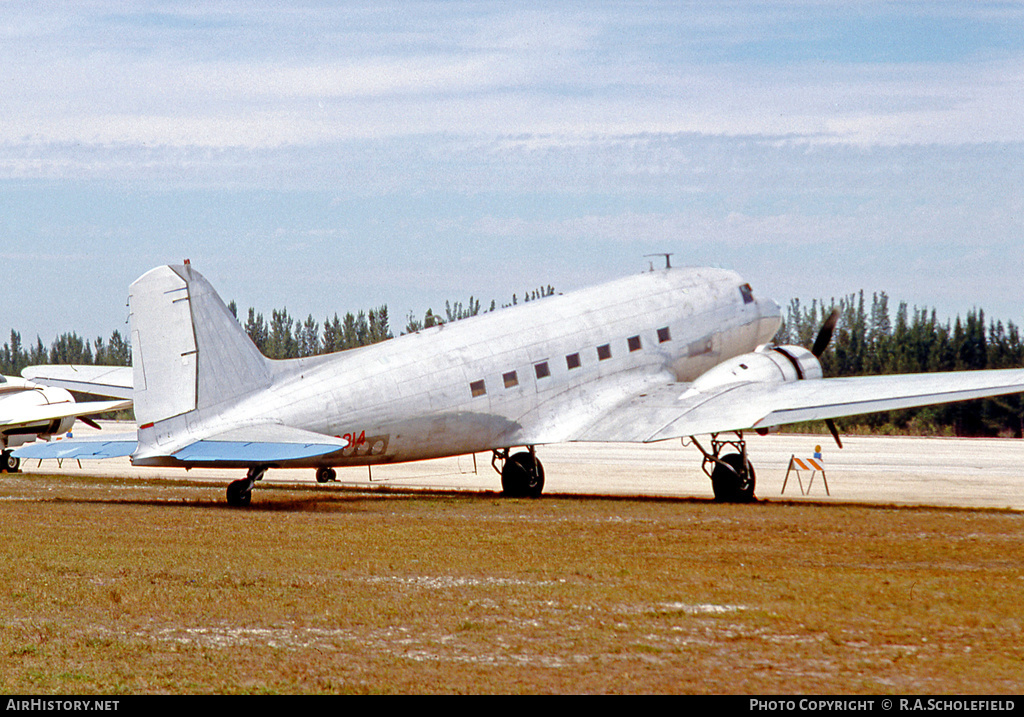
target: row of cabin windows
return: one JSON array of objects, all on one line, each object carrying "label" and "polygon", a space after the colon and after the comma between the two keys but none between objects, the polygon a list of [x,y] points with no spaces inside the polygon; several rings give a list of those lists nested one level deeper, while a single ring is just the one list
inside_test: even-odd
[{"label": "row of cabin windows", "polygon": [[[518,373],[514,370],[501,374],[505,389],[510,389],[519,385]],[[486,395],[486,386],[484,378],[470,383],[471,396],[476,397]],[[533,365],[537,379],[545,378],[550,376],[550,368],[547,360]],[[565,356],[568,371],[582,367],[580,353],[576,352]],[[596,347],[598,360],[602,361],[610,359],[612,355],[610,343]],[[635,352],[642,348],[641,336],[637,335],[627,338],[627,345],[629,352]],[[669,327],[664,327],[657,330],[658,343],[663,343],[671,341],[671,333]]]}]

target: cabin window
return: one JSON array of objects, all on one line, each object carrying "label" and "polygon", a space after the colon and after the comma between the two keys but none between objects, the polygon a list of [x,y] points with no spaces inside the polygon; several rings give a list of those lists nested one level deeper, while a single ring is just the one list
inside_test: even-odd
[{"label": "cabin window", "polygon": [[575,369],[580,367],[581,363],[580,357],[579,353],[574,353],[566,356],[567,369]]},{"label": "cabin window", "polygon": [[744,284],[739,287],[740,292],[742,297],[745,304],[754,302],[751,286],[748,284]]},{"label": "cabin window", "polygon": [[627,339],[628,348],[630,352],[634,352],[641,349],[641,341],[640,336],[634,336]]},{"label": "cabin window", "polygon": [[669,327],[665,327],[658,329],[657,334],[659,343],[663,343],[671,341],[671,336]]},{"label": "cabin window", "polygon": [[547,361],[535,364],[536,377],[539,379],[544,378],[550,376],[550,372],[549,367]]},{"label": "cabin window", "polygon": [[611,358],[611,351],[609,343],[601,346],[597,347],[598,360],[606,360]]},{"label": "cabin window", "polygon": [[472,396],[475,397],[481,396],[486,394],[485,380],[479,380],[477,381],[471,382],[470,387]]},{"label": "cabin window", "polygon": [[505,388],[511,388],[518,385],[517,371],[512,371],[503,374],[503,379]]}]

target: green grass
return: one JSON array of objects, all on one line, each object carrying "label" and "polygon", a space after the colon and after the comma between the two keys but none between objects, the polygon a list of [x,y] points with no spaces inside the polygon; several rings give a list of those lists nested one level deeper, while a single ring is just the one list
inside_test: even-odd
[{"label": "green grass", "polygon": [[204,483],[21,476],[0,478],[0,550],[5,572],[0,587],[0,690],[9,693],[737,693],[1020,693],[1024,687],[1024,515],[1008,512],[768,503],[732,507],[703,501],[566,498],[500,500],[491,494],[462,496],[260,485],[250,509],[229,509],[223,503],[223,486]]}]

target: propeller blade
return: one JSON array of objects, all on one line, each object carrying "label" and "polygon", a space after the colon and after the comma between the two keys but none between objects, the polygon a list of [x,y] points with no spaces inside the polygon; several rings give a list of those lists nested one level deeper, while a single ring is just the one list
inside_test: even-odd
[{"label": "propeller blade", "polygon": [[102,430],[99,424],[90,418],[82,416],[79,416],[77,419],[98,430]]},{"label": "propeller blade", "polygon": [[837,428],[832,419],[825,419],[826,424],[829,429],[839,448],[842,449],[842,443]]},{"label": "propeller blade", "polygon": [[812,349],[812,354],[819,358],[824,352],[831,340],[833,332],[837,324],[840,313],[838,308],[835,308],[827,318],[820,329]]}]

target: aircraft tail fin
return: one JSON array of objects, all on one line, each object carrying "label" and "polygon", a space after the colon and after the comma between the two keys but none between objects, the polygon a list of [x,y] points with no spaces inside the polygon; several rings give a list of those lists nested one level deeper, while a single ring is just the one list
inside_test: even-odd
[{"label": "aircraft tail fin", "polygon": [[133,368],[133,392],[136,420],[141,428],[172,417],[228,403],[258,389],[268,387],[272,379],[269,361],[259,351],[207,280],[187,263],[180,266],[162,266],[147,272],[130,286],[131,337]]}]

